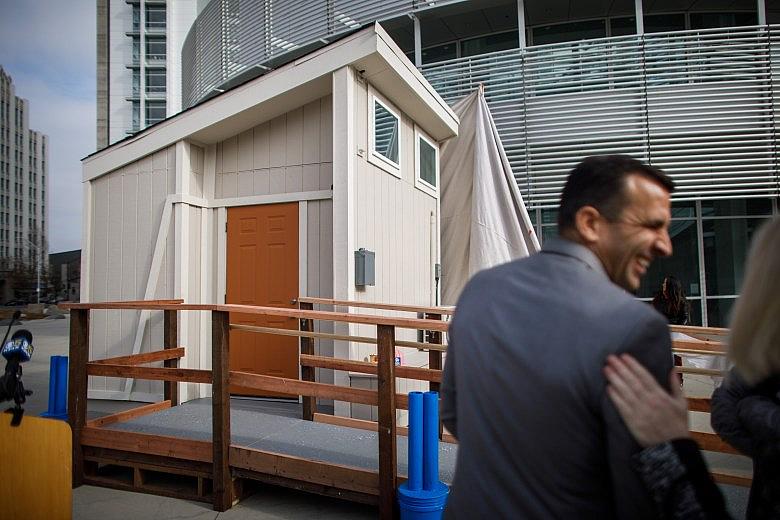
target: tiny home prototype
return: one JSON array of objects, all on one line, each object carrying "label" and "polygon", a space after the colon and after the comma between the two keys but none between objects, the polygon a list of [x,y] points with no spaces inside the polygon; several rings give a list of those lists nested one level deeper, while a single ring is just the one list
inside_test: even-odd
[{"label": "tiny home prototype", "polygon": [[[439,143],[457,134],[458,118],[378,24],[352,34],[212,98],[90,156],[83,160],[84,214],[81,297],[84,302],[179,298],[188,303],[234,303],[295,308],[299,296],[420,305],[436,304],[435,264],[439,263]],[[154,350],[162,346],[162,312],[93,311],[91,322],[91,360]],[[231,332],[231,369],[298,378],[298,338]],[[179,365],[188,368],[210,368],[211,318],[207,312],[179,312],[179,342],[188,352]],[[91,377],[89,397],[149,401],[161,399],[161,382]],[[373,351],[368,346],[319,340],[316,354],[363,360]],[[183,400],[210,396],[208,385],[182,384],[179,391]],[[319,371],[317,380],[350,385],[350,374]],[[297,327],[293,324],[230,316],[234,322],[273,327]],[[404,364],[424,365],[427,358],[413,350],[404,356]],[[342,332],[361,334],[359,326],[351,325]]]}]

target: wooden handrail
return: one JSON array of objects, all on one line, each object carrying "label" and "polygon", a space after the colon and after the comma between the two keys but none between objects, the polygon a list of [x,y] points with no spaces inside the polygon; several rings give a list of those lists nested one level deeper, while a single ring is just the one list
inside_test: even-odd
[{"label": "wooden handrail", "polygon": [[444,316],[454,315],[455,307],[433,307],[409,305],[356,301],[309,297],[300,297],[298,302],[321,305],[366,308],[385,310],[410,312],[432,314],[438,314]]},{"label": "wooden handrail", "polygon": [[[255,326],[251,325],[231,324],[230,328],[234,330],[239,330],[258,333],[262,333],[305,338],[313,338],[358,342],[356,343],[377,344],[377,338],[365,336],[345,335],[331,333],[317,332],[302,330]],[[435,350],[445,351],[447,346],[413,341],[395,340],[395,346],[413,348],[420,350],[436,349]]]},{"label": "wooden handrail", "polygon": [[157,368],[153,367],[142,367],[130,365],[115,364],[87,363],[87,375],[94,376],[146,379],[153,380],[200,383],[212,383],[212,371],[199,369],[168,368],[164,367]]},{"label": "wooden handrail", "polygon": [[[300,357],[300,362],[301,366],[347,371],[377,375],[377,364],[370,362],[346,360],[328,357],[302,354]],[[441,383],[442,375],[441,370],[434,370],[422,367],[396,366],[395,371],[396,377]]]},{"label": "wooden handrail", "polygon": [[178,347],[173,349],[153,351],[151,352],[125,356],[121,356],[91,361],[90,364],[102,364],[125,365],[134,366],[149,363],[181,358],[185,355],[185,347]]},{"label": "wooden handrail", "polygon": [[63,304],[63,308],[74,310],[120,310],[124,309],[151,310],[209,311],[284,317],[325,321],[347,322],[357,324],[382,325],[419,330],[445,331],[449,329],[447,322],[435,320],[428,320],[412,318],[401,318],[322,311],[314,311],[273,307],[268,307],[228,304],[165,304],[149,303],[129,305],[109,302],[107,303],[79,303]]}]

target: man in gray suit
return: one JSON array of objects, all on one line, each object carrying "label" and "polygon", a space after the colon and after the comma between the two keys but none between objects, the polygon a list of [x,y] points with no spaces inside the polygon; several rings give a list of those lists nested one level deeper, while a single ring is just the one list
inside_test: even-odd
[{"label": "man in gray suit", "polygon": [[571,171],[562,195],[558,218],[560,239],[548,240],[539,254],[478,273],[464,288],[451,325],[442,389],[442,421],[459,442],[455,476],[446,511],[446,518],[491,518],[550,519],[557,518],[632,519],[655,518],[654,504],[631,465],[631,456],[640,450],[609,399],[602,370],[608,354],[631,353],[667,388],[672,362],[670,335],[666,320],[650,306],[632,297],[653,258],[672,254],[669,232],[671,181],[664,173],[625,156],[588,157]]}]

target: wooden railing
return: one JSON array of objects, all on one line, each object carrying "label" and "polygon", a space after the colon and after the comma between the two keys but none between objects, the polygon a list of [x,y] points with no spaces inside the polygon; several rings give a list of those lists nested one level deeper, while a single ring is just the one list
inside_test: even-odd
[{"label": "wooden railing", "polygon": [[[407,397],[396,393],[396,377],[427,381],[432,390],[438,390],[442,375],[443,334],[448,328],[447,318],[454,312],[450,308],[391,305],[301,297],[298,309],[226,305],[185,304],[180,301],[120,302],[71,304],[70,353],[69,415],[73,434],[74,486],[84,482],[84,448],[89,447],[122,449],[184,460],[194,465],[210,464],[209,474],[213,482],[213,502],[215,510],[224,511],[232,505],[237,491],[234,487],[234,476],[261,478],[288,485],[293,474],[296,486],[306,489],[306,481],[322,493],[323,485],[338,489],[345,496],[378,504],[381,518],[393,517],[398,480],[396,435],[405,433],[396,424],[396,410],[407,408]],[[301,395],[303,418],[377,430],[379,443],[379,472],[373,476],[364,470],[308,461],[312,469],[296,458],[230,445],[230,410],[229,389],[231,384],[266,392]],[[153,352],[92,361],[88,360],[90,311],[111,309],[156,310],[164,313],[163,348]],[[212,383],[212,443],[114,430],[103,430],[105,426],[178,405],[178,382]],[[229,370],[230,329],[300,337],[301,380]],[[164,381],[164,401],[86,422],[87,376],[126,377]],[[178,361],[186,353],[177,340],[178,316],[179,311],[208,311],[212,318],[212,370],[179,368]],[[316,356],[314,342],[318,339],[337,340],[377,345],[377,363]],[[378,406],[378,422],[328,417],[317,413],[316,398]],[[713,340],[724,335],[723,329],[671,328],[706,341],[673,343],[676,352],[721,355],[725,350],[722,342]],[[316,382],[315,368],[377,374],[378,390],[367,390]],[[230,312],[294,318],[300,320],[299,330],[229,324]],[[359,324],[377,327],[375,337],[315,332],[316,321]],[[394,366],[395,347],[407,347],[429,352],[429,368]],[[731,453],[735,451],[713,434],[696,432],[695,437],[704,449]],[[396,340],[398,328],[425,330],[427,342]],[[423,314],[424,318],[379,316],[348,312],[368,308],[383,311]],[[709,411],[709,398],[690,398],[690,410]],[[683,367],[680,372],[716,375],[720,372]],[[346,311],[313,310],[315,306],[348,307]],[[141,365],[161,361],[164,367],[147,367]],[[745,484],[726,477],[719,480]],[[444,440],[456,442],[445,434]]]},{"label": "wooden railing", "polygon": [[[365,470],[324,465],[315,472],[302,471],[298,479],[324,479],[334,487],[348,492],[376,494],[381,518],[392,518],[397,486],[396,410],[407,408],[407,396],[396,394],[396,377],[419,379],[438,386],[442,370],[395,366],[395,346],[406,346],[429,350],[441,361],[441,348],[438,344],[396,341],[396,329],[401,328],[432,331],[438,343],[448,324],[440,320],[380,316],[312,310],[313,303],[303,302],[299,310],[235,305],[195,305],[172,301],[67,304],[71,312],[69,409],[73,438],[74,487],[85,482],[84,447],[127,450],[186,460],[193,464],[210,463],[214,509],[224,511],[232,505],[236,491],[233,485],[233,474],[252,475],[271,472],[273,478],[289,478],[289,468],[283,468],[285,461],[292,466],[301,464],[282,456],[230,445],[230,412],[229,389],[232,384],[260,391],[303,396],[304,418],[314,419],[316,398],[378,406],[379,470],[375,487],[366,487]],[[164,314],[164,348],[148,353],[89,361],[89,313],[94,310],[123,310],[161,310]],[[179,382],[212,383],[212,440],[210,448],[200,441],[114,430],[103,430],[104,426],[177,405],[177,386]],[[247,331],[301,336],[302,380],[229,370],[230,328]],[[123,377],[165,381],[163,401],[92,421],[86,422],[87,376]],[[176,363],[186,350],[177,344],[177,314],[181,311],[210,311],[212,318],[212,370],[179,368]],[[376,344],[377,364],[315,356],[313,342],[316,337]],[[378,391],[333,385],[314,381],[315,367],[377,374]],[[230,312],[297,318],[301,324],[300,331],[229,325]],[[314,321],[351,323],[376,326],[376,337],[340,336],[314,332]],[[163,361],[164,367],[149,367],[141,365]],[[275,457],[273,465],[268,463],[268,456]]]}]

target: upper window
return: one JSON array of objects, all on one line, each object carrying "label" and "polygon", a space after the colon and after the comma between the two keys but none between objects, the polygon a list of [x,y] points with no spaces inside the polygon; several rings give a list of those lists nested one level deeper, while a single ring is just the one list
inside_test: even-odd
[{"label": "upper window", "polygon": [[164,120],[166,116],[166,105],[165,101],[147,101],[145,108],[146,121],[146,125],[151,125],[160,121]]},{"label": "upper window", "polygon": [[518,47],[518,35],[516,31],[501,33],[478,37],[461,41],[461,48],[462,56],[470,56],[510,49]]},{"label": "upper window", "polygon": [[167,56],[166,39],[162,36],[157,38],[146,38],[146,57],[147,61],[165,61]]},{"label": "upper window", "polygon": [[369,160],[373,163],[400,177],[400,118],[397,112],[386,103],[382,101],[375,95],[371,93],[370,97],[370,147]]},{"label": "upper window", "polygon": [[430,194],[435,196],[439,180],[439,151],[438,144],[422,132],[419,128],[415,127],[415,185],[422,190]]},{"label": "upper window", "polygon": [[145,26],[147,29],[158,30],[164,30],[166,27],[166,5],[147,5],[145,12],[146,17]]}]

